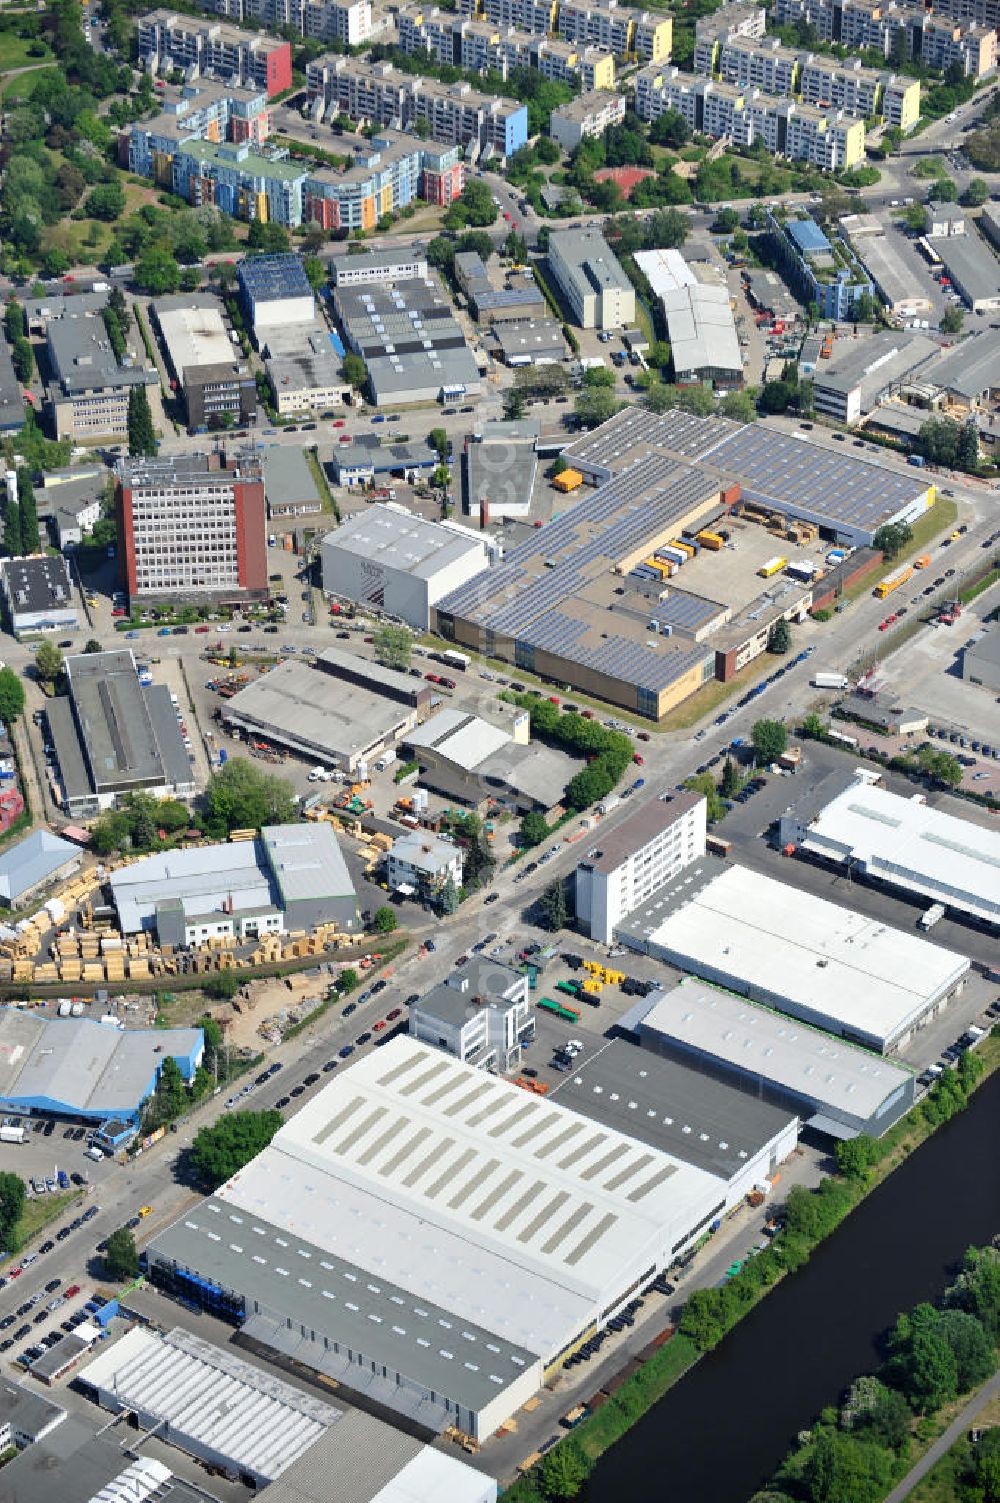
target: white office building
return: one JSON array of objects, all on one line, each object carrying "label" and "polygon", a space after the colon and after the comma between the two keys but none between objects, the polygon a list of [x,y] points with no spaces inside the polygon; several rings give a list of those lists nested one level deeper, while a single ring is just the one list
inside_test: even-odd
[{"label": "white office building", "polygon": [[412,1038],[441,1049],[470,1065],[497,1073],[509,1073],[519,1066],[523,1046],[535,1036],[535,1018],[527,974],[489,959],[473,956],[413,1005],[409,1015],[409,1031]]},{"label": "white office building", "polygon": [[461,887],[463,875],[462,847],[450,838],[423,831],[414,831],[396,839],[387,857],[387,878],[390,889],[406,896],[419,896],[426,900],[438,895],[450,879],[457,888]]},{"label": "white office building", "polygon": [[599,231],[595,229],[554,231],[550,236],[548,253],[549,265],[577,323],[581,328],[618,329],[632,326],[635,321],[635,294],[631,282]]},{"label": "white office building", "polygon": [[706,800],[701,794],[683,792],[638,809],[580,862],[576,871],[576,909],[578,919],[595,941],[611,944],[617,925],[690,863],[706,855]]}]

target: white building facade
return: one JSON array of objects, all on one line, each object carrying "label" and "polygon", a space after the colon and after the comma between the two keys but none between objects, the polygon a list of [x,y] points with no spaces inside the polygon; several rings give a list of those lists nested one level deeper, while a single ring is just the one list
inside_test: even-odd
[{"label": "white building facade", "polygon": [[706,800],[701,794],[683,793],[638,811],[612,834],[602,847],[595,848],[576,870],[576,915],[594,940],[608,945],[613,941],[616,925],[691,862],[706,854]]}]

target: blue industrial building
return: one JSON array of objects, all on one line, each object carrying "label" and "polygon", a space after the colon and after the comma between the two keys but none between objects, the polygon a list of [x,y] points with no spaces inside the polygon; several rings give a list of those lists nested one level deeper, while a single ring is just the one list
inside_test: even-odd
[{"label": "blue industrial building", "polygon": [[174,1058],[185,1081],[192,1081],[204,1051],[204,1033],[198,1028],[128,1030],[87,1018],[54,1018],[12,1007],[0,1008],[0,1111],[55,1116],[100,1124],[112,1119],[129,1126],[138,1123],[143,1106],[155,1090],[165,1058]]},{"label": "blue industrial building", "polygon": [[784,219],[772,210],[767,210],[770,241],[782,270],[798,296],[807,304],[816,303],[821,317],[842,321],[852,318],[856,301],[864,294],[876,298],[876,290],[867,272],[846,243],[838,238],[832,242],[808,214]]}]

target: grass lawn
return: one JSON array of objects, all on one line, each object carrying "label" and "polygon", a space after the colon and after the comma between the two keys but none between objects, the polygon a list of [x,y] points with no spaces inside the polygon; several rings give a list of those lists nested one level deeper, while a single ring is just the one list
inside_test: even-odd
[{"label": "grass lawn", "polygon": [[920,159],[911,170],[912,176],[925,179],[944,177],[948,175],[948,168],[942,158],[935,156],[928,156]]},{"label": "grass lawn", "polygon": [[[32,59],[32,70],[10,78],[0,77],[0,94],[8,106],[27,97],[38,78],[44,71],[53,73],[57,70],[47,67],[43,60],[39,60],[36,68]],[[0,73],[8,71],[0,68]]]},{"label": "grass lawn", "polygon": [[[24,67],[42,66],[53,58],[51,50],[45,43],[22,39],[12,32],[2,32],[0,36],[0,70],[5,72]],[[28,47],[40,44],[44,49],[40,56],[29,55]]]},{"label": "grass lawn", "polygon": [[43,1228],[58,1218],[66,1207],[80,1195],[78,1190],[68,1192],[49,1194],[28,1199],[17,1228],[17,1246],[23,1247],[31,1243]]},{"label": "grass lawn", "polygon": [[394,231],[400,233],[408,233],[426,231],[438,232],[441,228],[446,211],[446,207],[420,203],[412,218],[399,218],[394,225]]},{"label": "grass lawn", "polygon": [[[918,555],[941,533],[953,529],[958,516],[958,507],[955,501],[946,497],[939,496],[934,506],[928,509],[920,519],[913,525],[911,541],[897,558],[885,564],[884,569],[888,572]],[[872,592],[882,574],[876,570],[844,591],[843,599],[852,601]]]},{"label": "grass lawn", "polygon": [[710,680],[703,687],[665,716],[658,726],[649,728],[661,731],[676,731],[690,728],[729,700],[738,698],[742,692],[775,666],[778,659],[765,653],[748,664],[729,681]]}]

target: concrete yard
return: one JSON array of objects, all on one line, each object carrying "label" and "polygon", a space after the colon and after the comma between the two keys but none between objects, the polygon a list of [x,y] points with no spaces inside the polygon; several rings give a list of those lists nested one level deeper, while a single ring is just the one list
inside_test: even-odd
[{"label": "concrete yard", "polygon": [[762,565],[776,557],[782,557],[790,562],[807,561],[821,568],[831,544],[820,539],[810,545],[800,545],[778,538],[756,523],[732,517],[723,524],[730,535],[730,544],[717,553],[704,549],[674,576],[670,586],[729,605],[737,613],[767,590],[785,590],[790,598],[801,585],[780,573],[769,579],[761,578],[757,572]]}]

